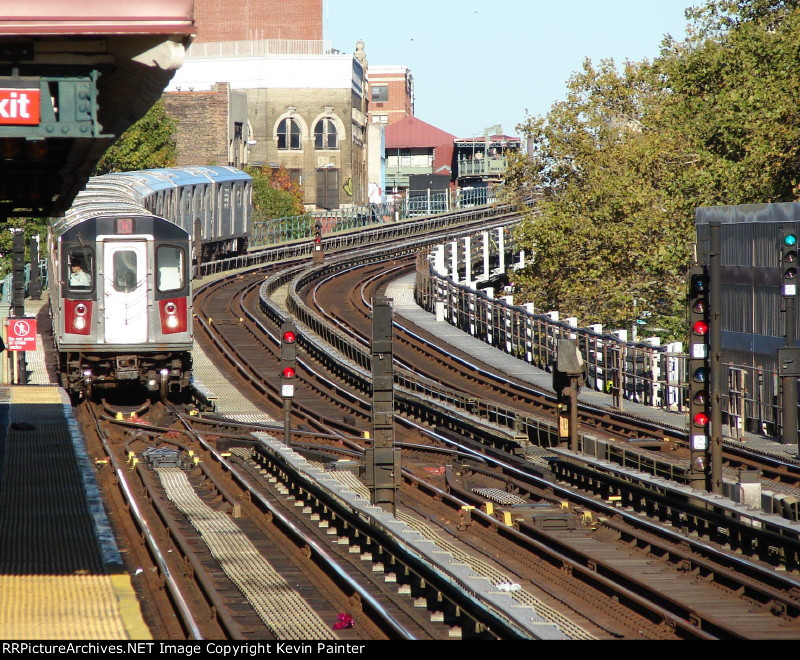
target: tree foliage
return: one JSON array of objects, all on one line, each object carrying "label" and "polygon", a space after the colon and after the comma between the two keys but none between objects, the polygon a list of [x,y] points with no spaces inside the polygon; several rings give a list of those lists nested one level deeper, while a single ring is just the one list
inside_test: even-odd
[{"label": "tree foliage", "polygon": [[712,0],[686,14],[693,22],[686,42],[664,41],[660,56],[654,60],[617,66],[611,61],[587,62],[568,82],[566,99],[555,104],[547,117],[530,117],[520,128],[530,140],[532,158],[513,164],[508,181],[523,194],[538,197],[534,211],[518,230],[517,239],[534,254],[531,265],[515,279],[519,292],[538,306],[577,316],[582,324],[597,322],[623,328],[646,312],[650,324],[668,329],[671,337],[683,334],[685,277],[692,255],[694,209],[699,206],[795,200],[800,178],[800,108],[793,96],[800,83],[800,10],[795,3],[776,0]]},{"label": "tree foliage", "polygon": [[95,170],[96,175],[153,168],[172,167],[176,161],[176,143],[174,137],[177,121],[167,115],[163,99],[157,102],[141,119],[127,129],[123,135],[108,149],[99,162]]},{"label": "tree foliage", "polygon": [[255,220],[264,220],[304,214],[301,189],[298,184],[292,182],[288,173],[284,166],[276,169],[248,168],[248,172],[253,178],[253,196],[254,216]]},{"label": "tree foliage", "polygon": [[48,220],[44,218],[33,218],[29,219],[12,217],[7,220],[6,225],[6,231],[0,232],[0,277],[4,277],[13,269],[13,235],[7,229],[12,227],[23,228],[25,244],[26,264],[30,262],[29,245],[29,239],[38,234],[40,240],[39,251],[39,260],[44,259],[47,255],[47,230]]}]

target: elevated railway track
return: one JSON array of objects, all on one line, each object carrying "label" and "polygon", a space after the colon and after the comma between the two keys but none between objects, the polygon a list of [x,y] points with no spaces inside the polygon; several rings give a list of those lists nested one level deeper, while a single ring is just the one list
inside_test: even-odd
[{"label": "elevated railway track", "polygon": [[[724,627],[719,627],[719,622],[714,620],[707,612],[705,616],[694,611],[691,616],[687,615],[685,610],[682,614],[678,615],[678,619],[694,617],[696,621],[701,622],[698,628],[704,631],[700,634],[702,635],[708,634],[714,636],[735,636],[734,631],[724,629]],[[331,325],[335,325],[341,331],[346,323],[344,319],[350,315],[343,312],[341,308],[342,302],[344,299],[340,290],[334,295],[330,297],[336,300],[337,311],[334,319],[331,319]],[[354,375],[353,373],[343,380],[347,381],[348,385],[352,385],[353,381],[361,379],[364,376],[360,372],[365,370],[361,369],[353,369],[352,363],[349,367],[351,371],[358,372]],[[331,369],[332,373],[341,372],[344,368],[341,363],[344,362],[357,362],[352,353],[343,360],[339,359],[339,366]],[[281,297],[292,298],[292,292],[290,287],[289,291],[281,292]],[[325,359],[317,354],[313,354],[313,361],[322,361]],[[343,289],[348,290],[353,290],[352,282],[343,285]],[[370,275],[362,276],[362,280],[371,280],[372,276]],[[675,514],[679,516],[686,516],[686,511]],[[786,603],[785,604],[777,607],[777,610],[781,610],[785,607]],[[353,339],[353,343],[357,344],[361,342],[363,346],[362,341]],[[322,289],[317,289],[317,296],[321,297],[320,290]],[[365,293],[364,296],[365,300],[369,298],[369,294]],[[340,389],[350,389],[346,387],[340,384]],[[269,288],[270,284],[269,283],[261,288]],[[761,623],[755,625],[765,625],[769,628],[769,624],[765,624]],[[588,565],[597,565],[590,561],[589,560]],[[792,607],[789,607],[786,611],[792,612]],[[277,290],[281,287],[277,285],[273,291]],[[720,556],[725,556],[724,547],[722,553]],[[788,618],[792,619],[793,615],[789,613]],[[754,635],[758,633],[751,632],[746,634]],[[263,291],[261,304],[264,305],[263,296]],[[358,322],[352,322],[353,325],[358,325]],[[224,326],[219,326],[218,329],[222,330]],[[725,571],[718,570],[721,575]],[[767,609],[769,609],[773,605],[767,605]],[[374,260],[374,254],[369,258]],[[498,419],[502,419],[502,415],[496,418]],[[356,290],[361,290],[360,287],[356,287]],[[355,297],[361,297],[360,293]],[[280,303],[276,307],[281,308]],[[761,630],[763,635],[763,628],[758,628]],[[306,442],[306,447],[308,447],[307,440]],[[310,293],[308,297],[312,297]],[[768,598],[766,602],[770,602]],[[782,619],[780,623],[784,623]],[[281,313],[272,311],[274,313]],[[614,507],[612,504],[612,511]],[[454,416],[458,416],[456,413]],[[484,447],[483,451],[486,451]]]},{"label": "elevated railway track", "polygon": [[[406,237],[383,252],[347,246],[348,256],[312,269],[267,257],[267,264],[215,279],[200,290],[196,304],[200,342],[212,353],[216,344],[230,382],[248,375],[237,388],[274,420],[280,418],[277,327],[290,315],[300,322],[301,379],[291,424],[292,452],[269,438],[282,432],[279,423],[244,424],[210,415],[186,416],[178,410],[147,412],[148,425],[100,419],[116,428],[106,442],[112,481],[127,471],[138,476],[127,492],[141,491],[136,502],[160,502],[149,514],[152,541],[135,562],[155,561],[153,594],[168,575],[192,580],[171,590],[160,611],[188,602],[189,619],[157,630],[164,636],[279,638],[284,632],[275,612],[260,615],[244,585],[235,582],[192,521],[198,500],[241,530],[262,556],[271,556],[273,543],[289,549],[273,563],[319,573],[311,608],[327,630],[342,622],[357,626],[336,628],[336,639],[533,637],[612,638],[783,638],[795,636],[798,539],[790,521],[729,507],[675,484],[624,468],[614,474],[604,462],[556,448],[548,396],[472,360],[465,354],[449,361],[450,347],[428,348],[439,340],[414,327],[399,328],[396,434],[406,460],[398,519],[425,539],[431,534],[469,569],[441,570],[416,548],[416,560],[408,561],[409,531],[399,533],[383,511],[370,511],[357,475],[370,418],[368,332],[369,300],[409,267],[415,239]],[[617,412],[618,420],[584,434],[583,449],[617,451],[642,467],[655,447],[676,446],[680,431],[668,428],[657,442],[653,430]],[[152,464],[152,451],[165,449],[199,463],[163,469]],[[484,594],[470,582],[485,569],[490,593]],[[286,542],[272,541],[273,525],[289,531]],[[335,568],[316,563],[340,550]],[[178,563],[158,565],[158,557],[183,557]],[[512,613],[521,605],[530,613],[520,619]],[[702,587],[725,595],[700,596]],[[352,517],[358,498],[366,509]],[[434,531],[418,531],[421,521]],[[130,538],[144,535],[139,525]],[[665,585],[676,586],[666,599]]]}]

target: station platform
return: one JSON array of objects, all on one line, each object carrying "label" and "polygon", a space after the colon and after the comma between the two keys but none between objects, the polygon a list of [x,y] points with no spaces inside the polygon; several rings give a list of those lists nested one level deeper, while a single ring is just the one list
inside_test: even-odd
[{"label": "station platform", "polygon": [[55,385],[13,385],[0,387],[0,638],[6,640],[111,640],[150,639],[150,632],[143,619],[131,580],[125,569],[105,513],[94,475],[94,467],[85,449],[85,444],[66,393]]},{"label": "station platform", "polygon": [[86,452],[84,440],[67,394],[54,381],[54,369],[48,369],[46,345],[41,333],[49,328],[46,293],[41,301],[26,301],[25,315],[38,318],[37,350],[25,352],[28,385],[0,385],[0,640],[146,640],[152,637],[143,619],[131,579],[124,568],[95,480],[93,462]]},{"label": "station platform", "polygon": [[[392,305],[396,315],[451,346],[458,352],[465,354],[512,377],[528,383],[540,389],[553,392],[551,374],[528,363],[509,355],[455,327],[444,321],[437,321],[435,315],[419,307],[414,300],[415,273],[396,279],[388,287],[385,295],[393,300]],[[644,405],[633,401],[625,400],[622,404],[623,411],[637,417],[668,425],[674,428],[683,429],[688,428],[688,414],[674,412]],[[740,442],[748,446],[782,458],[798,458],[798,444],[782,444],[774,438],[747,433],[741,438],[725,438],[726,442]],[[612,397],[605,393],[583,388],[578,397],[581,402],[612,411],[620,411],[612,405]]]}]

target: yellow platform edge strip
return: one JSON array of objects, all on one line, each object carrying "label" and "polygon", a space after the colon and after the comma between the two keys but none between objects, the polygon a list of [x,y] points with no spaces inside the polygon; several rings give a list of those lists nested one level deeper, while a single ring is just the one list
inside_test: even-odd
[{"label": "yellow platform edge strip", "polygon": [[110,576],[111,585],[119,604],[119,612],[130,640],[152,640],[152,635],[142,616],[140,605],[129,575],[125,573]]},{"label": "yellow platform edge strip", "polygon": [[62,404],[62,399],[58,386],[7,386],[10,388],[12,404]]}]

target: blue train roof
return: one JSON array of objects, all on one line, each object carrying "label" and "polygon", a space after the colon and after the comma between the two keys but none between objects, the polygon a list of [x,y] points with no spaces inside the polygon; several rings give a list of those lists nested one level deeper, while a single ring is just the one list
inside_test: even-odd
[{"label": "blue train roof", "polygon": [[197,167],[155,169],[109,174],[91,178],[84,189],[76,198],[64,218],[54,221],[52,226],[56,234],[66,231],[70,227],[91,217],[100,215],[133,214],[152,215],[144,208],[147,198],[160,191],[188,186],[235,181],[250,181],[251,177],[246,173],[236,168],[227,166],[195,166]]},{"label": "blue train roof", "polygon": [[[198,185],[210,182],[217,182],[247,180],[252,179],[249,175],[239,169],[227,166],[194,166],[182,168],[165,168],[112,174],[96,178],[101,179],[108,177],[119,177],[134,180],[137,184],[136,188],[147,187],[154,192],[168,188],[189,185]],[[95,178],[90,179],[90,184],[94,182]]]}]

